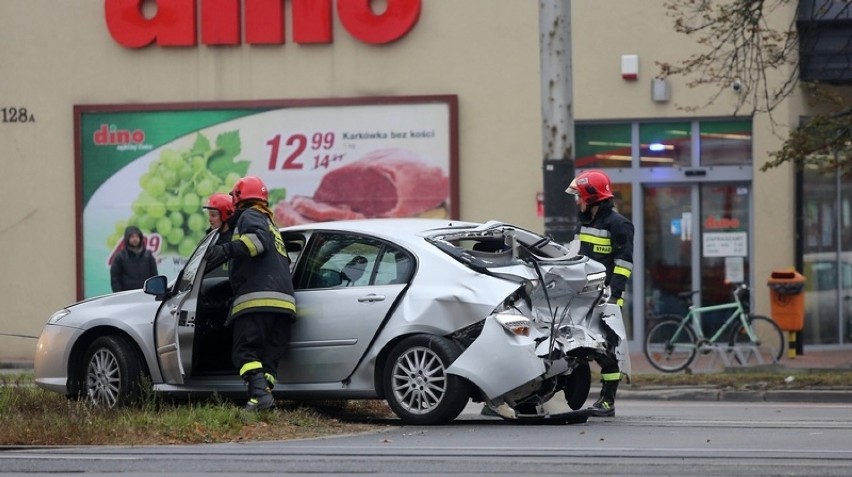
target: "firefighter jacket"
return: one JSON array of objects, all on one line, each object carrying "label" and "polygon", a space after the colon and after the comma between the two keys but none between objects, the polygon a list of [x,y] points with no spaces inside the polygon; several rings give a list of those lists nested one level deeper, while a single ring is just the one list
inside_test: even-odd
[{"label": "firefighter jacket", "polygon": [[615,211],[612,199],[599,203],[597,212],[588,223],[582,223],[579,228],[578,236],[580,243],[579,253],[589,257],[605,265],[607,274],[606,283],[611,287],[612,297],[620,306],[623,302],[622,296],[633,267],[633,249],[634,227],[630,221]]},{"label": "firefighter jacket", "polygon": [[228,321],[248,312],[270,312],[295,314],[294,288],[289,268],[289,261],[282,238],[272,219],[272,214],[266,207],[255,205],[240,212],[233,230],[232,241],[211,248],[220,248],[228,260],[228,269],[229,279],[235,296]]}]

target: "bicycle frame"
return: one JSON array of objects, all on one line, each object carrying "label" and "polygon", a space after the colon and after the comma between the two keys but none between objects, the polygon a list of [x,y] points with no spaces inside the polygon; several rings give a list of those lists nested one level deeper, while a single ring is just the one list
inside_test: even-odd
[{"label": "bicycle frame", "polygon": [[[667,315],[651,327],[647,334],[644,351],[646,356],[654,367],[664,372],[675,372],[683,369],[691,364],[699,351],[704,355],[714,352],[711,364],[715,364],[715,358],[719,357],[729,366],[731,356],[741,365],[755,359],[759,365],[768,362],[777,362],[783,350],[783,334],[776,324],[771,318],[753,315],[751,311],[749,289],[747,285],[741,284],[733,290],[733,300],[723,304],[704,306],[693,306],[688,300],[689,308],[685,316]],[[731,312],[715,331],[705,334],[702,325],[702,315],[711,312]],[[696,292],[685,293],[678,296],[687,299]]]},{"label": "bicycle frame", "polygon": [[[751,341],[756,342],[757,338],[748,323],[747,314],[744,309],[738,298],[732,302],[716,305],[701,306],[701,307],[690,306],[688,312],[684,317],[681,324],[675,332],[672,338],[673,341],[679,337],[684,326],[690,326],[698,339],[696,346],[699,347],[707,343],[716,343],[732,325],[736,322],[737,318],[747,332]],[[704,334],[701,324],[701,315],[708,312],[721,311],[723,310],[733,310],[733,311],[714,334],[708,338]]]}]

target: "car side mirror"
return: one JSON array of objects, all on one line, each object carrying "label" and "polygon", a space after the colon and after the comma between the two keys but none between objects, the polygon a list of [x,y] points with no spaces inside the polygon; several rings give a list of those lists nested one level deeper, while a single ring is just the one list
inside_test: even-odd
[{"label": "car side mirror", "polygon": [[143,287],[143,291],[147,294],[155,296],[156,300],[160,301],[164,299],[168,292],[167,285],[167,276],[159,275],[147,279],[144,283]]}]

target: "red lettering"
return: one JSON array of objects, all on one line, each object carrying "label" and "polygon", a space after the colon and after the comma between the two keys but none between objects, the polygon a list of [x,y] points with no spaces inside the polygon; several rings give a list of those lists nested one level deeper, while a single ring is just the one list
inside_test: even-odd
[{"label": "red lettering", "polygon": [[201,40],[203,44],[210,45],[239,45],[241,40],[240,37],[240,0],[202,0],[201,19]]},{"label": "red lettering", "polygon": [[295,0],[292,2],[293,24],[293,42],[301,44],[326,44],[332,42],[332,19],[331,4],[330,0]]},{"label": "red lettering", "polygon": [[157,0],[157,12],[151,19],[146,19],[142,12],[142,5],[145,0],[105,0],[105,16],[108,29],[112,37],[120,44],[129,48],[139,48],[144,47],[154,42],[161,46],[192,46],[196,44],[196,25],[195,21],[196,13],[195,0]]},{"label": "red lettering", "polygon": [[245,0],[245,41],[250,44],[284,44],[284,3],[280,0]]},{"label": "red lettering", "polygon": [[[147,0],[156,3],[156,14],[147,19],[141,10],[145,0],[105,0],[105,18],[109,32],[116,42],[128,48],[140,48],[155,43],[160,46],[192,46],[197,45],[196,0]],[[285,43],[285,0],[201,0],[201,43],[207,45],[237,45],[241,44],[240,3],[244,4],[245,42],[252,45],[281,44]],[[372,0],[337,0],[337,10],[341,23],[350,35],[364,43],[383,44],[397,40],[407,34],[418,22],[423,0],[387,0],[384,13],[377,14],[371,9]],[[333,42],[332,25],[332,0],[291,0],[293,41],[299,44],[324,44]]]},{"label": "red lettering", "polygon": [[366,43],[377,44],[389,43],[400,38],[413,28],[419,18],[421,7],[421,0],[387,0],[387,6],[385,12],[378,16],[371,9],[371,0],[338,0],[337,7],[340,20],[346,30],[354,37]]},{"label": "red lettering", "polygon": [[735,218],[718,217],[714,216],[708,216],[705,220],[704,225],[705,229],[709,230],[732,229],[736,229],[740,227],[740,223],[739,219]]},{"label": "red lettering", "polygon": [[139,144],[144,143],[145,137],[144,131],[138,129],[133,131],[127,130],[119,130],[113,125],[102,124],[98,130],[93,133],[93,142],[97,145],[117,145],[134,143]]}]

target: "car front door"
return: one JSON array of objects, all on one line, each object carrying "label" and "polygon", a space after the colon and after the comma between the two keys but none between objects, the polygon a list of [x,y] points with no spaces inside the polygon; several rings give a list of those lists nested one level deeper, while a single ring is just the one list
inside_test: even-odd
[{"label": "car front door", "polygon": [[190,376],[192,371],[192,347],[194,338],[198,292],[203,273],[204,257],[206,250],[219,234],[211,233],[203,239],[191,256],[180,273],[171,293],[158,310],[154,323],[154,336],[161,373],[165,382],[171,384],[183,384],[186,377]]},{"label": "car front door", "polygon": [[360,361],[399,296],[405,287],[413,269],[413,256],[388,243],[369,237],[339,232],[315,233],[309,241],[305,252],[298,260],[294,272],[298,318],[292,329],[291,348],[279,374],[283,382],[292,384],[342,381],[351,374]]}]

